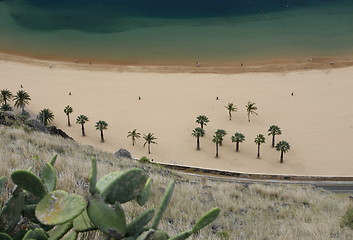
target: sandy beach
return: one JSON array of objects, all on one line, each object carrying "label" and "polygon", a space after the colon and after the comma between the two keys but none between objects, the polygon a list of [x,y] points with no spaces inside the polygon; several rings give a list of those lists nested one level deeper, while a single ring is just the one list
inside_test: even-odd
[{"label": "sandy beach", "polygon": [[[87,64],[72,64],[56,62],[28,60],[17,61],[6,56],[1,55],[0,66],[0,89],[9,89],[14,93],[19,90],[21,83],[32,99],[27,109],[35,116],[42,108],[49,108],[54,112],[55,118],[52,124],[62,129],[77,141],[111,152],[124,148],[130,151],[135,158],[147,156],[157,162],[176,164],[241,172],[305,175],[340,176],[353,176],[353,150],[351,146],[353,131],[353,108],[349,107],[353,99],[353,67],[317,69],[313,70],[307,65],[294,71],[260,72],[236,73],[230,70],[223,74],[217,71],[208,70],[204,72],[191,66],[178,74],[176,65],[168,72],[141,67],[137,69],[133,67],[125,66],[118,68],[107,66],[100,68]],[[279,163],[280,153],[271,148],[271,137],[267,135],[268,127],[274,124],[282,129],[282,135],[276,137],[276,141],[285,140],[291,145],[291,149],[284,157],[284,164]],[[128,132],[136,128],[141,134],[154,133],[158,145],[151,145],[152,154],[148,155],[142,138],[138,140],[136,146],[132,146],[131,139],[126,137]],[[205,127],[206,135],[201,140],[201,151],[196,151],[196,139],[191,136],[192,130],[198,126],[195,122],[197,115],[207,115],[211,122]],[[219,152],[219,158],[215,158],[215,146],[212,142],[212,136],[217,129],[224,129],[228,133]],[[99,131],[95,130],[94,125],[98,120],[104,120],[110,125],[105,133],[105,143],[101,143]],[[240,152],[236,153],[234,144],[229,138],[236,132],[244,133],[246,139],[240,146]],[[259,116],[251,115],[251,122],[247,121],[245,105],[249,101],[256,102]],[[81,114],[88,116],[89,120],[85,127],[87,136],[82,138],[80,125],[75,124],[75,118]],[[260,133],[266,135],[266,143],[261,146],[261,159],[256,159],[257,147],[254,141],[255,136]],[[72,127],[67,127],[67,119],[63,110],[66,105],[72,106],[74,111],[71,117]],[[232,101],[238,108],[230,122],[225,105]],[[2,59],[7,57],[7,63]]]}]

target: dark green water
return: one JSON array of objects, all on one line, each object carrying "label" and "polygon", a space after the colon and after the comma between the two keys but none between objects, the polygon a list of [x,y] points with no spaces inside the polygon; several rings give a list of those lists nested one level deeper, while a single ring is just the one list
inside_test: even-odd
[{"label": "dark green water", "polygon": [[353,0],[193,0],[62,0],[58,1],[48,0],[1,0],[0,5],[0,49],[21,54],[49,58],[82,59],[93,61],[105,61],[136,64],[192,64],[196,61],[212,64],[226,64],[244,61],[259,60],[263,61],[281,58],[298,59],[316,56],[351,56],[353,52]]}]

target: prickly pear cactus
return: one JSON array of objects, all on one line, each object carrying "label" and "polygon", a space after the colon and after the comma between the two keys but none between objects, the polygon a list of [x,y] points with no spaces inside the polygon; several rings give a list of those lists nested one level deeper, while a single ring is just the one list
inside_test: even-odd
[{"label": "prickly pear cactus", "polygon": [[0,177],[0,194],[1,194],[5,186],[6,181],[6,177]]},{"label": "prickly pear cactus", "polygon": [[106,175],[97,182],[96,187],[98,191],[107,203],[111,204],[115,204],[116,202],[123,203],[130,201],[136,198],[144,187],[148,178],[147,174],[141,169],[132,169],[125,172],[114,172],[110,174]]},{"label": "prickly pear cactus", "polygon": [[63,224],[74,219],[84,211],[87,205],[87,203],[84,198],[79,195],[75,194],[70,194],[61,190],[57,190],[49,193],[45,196],[42,199],[38,204],[36,208],[35,214],[39,221],[44,224],[51,225],[56,225]]},{"label": "prickly pear cactus", "polygon": [[11,177],[14,183],[20,187],[33,194],[39,197],[44,197],[47,192],[40,178],[39,178],[34,174],[28,171],[23,170],[19,170],[12,173]]}]

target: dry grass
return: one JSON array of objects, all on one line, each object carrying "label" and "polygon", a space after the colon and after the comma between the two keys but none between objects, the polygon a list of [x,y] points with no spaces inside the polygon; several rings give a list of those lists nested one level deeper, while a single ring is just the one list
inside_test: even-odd
[{"label": "dry grass", "polygon": [[[20,129],[7,128],[0,126],[0,175],[10,176],[15,169],[26,169],[32,166],[34,171],[38,171],[43,163],[49,160],[54,154],[58,154],[58,159],[55,167],[58,173],[58,188],[71,192],[75,192],[85,195],[87,191],[87,182],[90,171],[90,158],[96,156],[99,161],[98,165],[100,177],[110,172],[128,169],[134,167],[143,168],[153,178],[152,196],[146,207],[142,208],[133,202],[124,204],[129,219],[134,218],[146,208],[158,206],[168,182],[172,179],[176,181],[176,186],[172,201],[163,219],[160,227],[173,235],[178,232],[186,230],[204,213],[209,209],[217,206],[222,209],[220,217],[213,223],[191,239],[224,239],[302,239],[314,240],[331,239],[353,239],[353,233],[351,229],[339,227],[340,221],[346,210],[353,202],[344,194],[334,194],[319,190],[315,190],[308,186],[282,185],[246,185],[218,182],[206,179],[187,177],[182,176],[163,168],[122,159],[118,159],[111,154],[100,151],[88,146],[83,146],[72,141],[35,132],[27,133]],[[100,237],[91,235],[82,238],[89,239],[100,239]],[[10,192],[12,187],[10,183],[6,191]]]}]

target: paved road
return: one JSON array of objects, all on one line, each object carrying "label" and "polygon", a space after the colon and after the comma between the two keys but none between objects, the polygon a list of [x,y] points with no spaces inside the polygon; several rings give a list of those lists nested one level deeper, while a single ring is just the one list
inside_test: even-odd
[{"label": "paved road", "polygon": [[299,181],[277,180],[258,180],[242,178],[230,177],[221,177],[208,175],[189,173],[181,171],[175,171],[181,174],[189,175],[199,177],[206,177],[213,180],[217,181],[228,182],[234,182],[244,184],[252,184],[256,183],[263,184],[294,184],[307,185],[311,185],[315,187],[320,188],[336,193],[349,193],[353,194],[353,181]]}]

